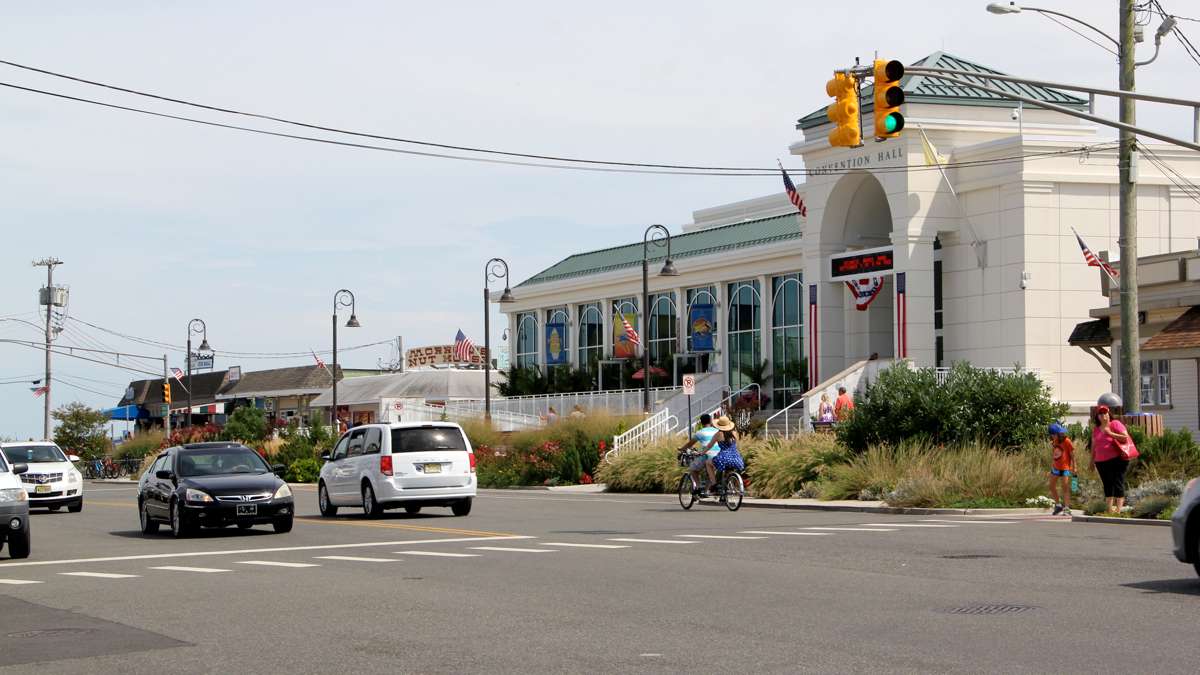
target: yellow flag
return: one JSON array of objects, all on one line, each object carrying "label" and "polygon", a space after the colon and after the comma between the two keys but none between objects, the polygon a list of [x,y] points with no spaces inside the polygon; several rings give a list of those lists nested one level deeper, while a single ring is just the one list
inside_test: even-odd
[{"label": "yellow flag", "polygon": [[946,158],[936,153],[935,149],[930,142],[923,129],[921,131],[924,158],[926,166],[931,166],[946,164]]}]

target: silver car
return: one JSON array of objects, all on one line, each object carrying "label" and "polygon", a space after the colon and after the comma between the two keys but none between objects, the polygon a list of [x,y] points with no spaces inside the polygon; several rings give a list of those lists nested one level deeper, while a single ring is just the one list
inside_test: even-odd
[{"label": "silver car", "polygon": [[1178,560],[1186,563],[1190,562],[1194,565],[1198,574],[1200,574],[1200,478],[1195,478],[1188,483],[1181,498],[1180,503],[1172,518],[1171,524],[1174,543],[1174,553]]}]

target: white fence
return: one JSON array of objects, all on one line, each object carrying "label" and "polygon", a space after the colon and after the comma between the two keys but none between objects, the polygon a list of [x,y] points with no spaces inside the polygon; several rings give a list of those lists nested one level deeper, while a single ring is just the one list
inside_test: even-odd
[{"label": "white fence", "polygon": [[606,453],[605,458],[607,462],[622,452],[643,447],[675,432],[679,422],[677,418],[671,414],[669,409],[664,407],[640,423],[625,432],[614,437],[612,449]]},{"label": "white fence", "polygon": [[[544,418],[552,405],[561,419],[568,416],[577,404],[587,413],[604,412],[614,415],[642,415],[644,389],[627,389],[606,391],[589,391],[542,395],[507,397],[492,397],[491,404],[493,419],[501,412]],[[655,409],[679,390],[674,387],[650,388],[651,409]],[[474,410],[482,417],[484,406],[483,399],[454,401],[454,407],[465,410]]]},{"label": "white fence", "polygon": [[[420,406],[410,406],[405,409],[402,418],[406,422],[446,421],[457,422],[479,419],[483,416],[481,411],[468,408],[462,408],[456,402],[445,407],[424,405]],[[543,425],[543,421],[539,417],[493,410],[492,423],[494,428],[499,431],[518,431],[537,428]]]}]

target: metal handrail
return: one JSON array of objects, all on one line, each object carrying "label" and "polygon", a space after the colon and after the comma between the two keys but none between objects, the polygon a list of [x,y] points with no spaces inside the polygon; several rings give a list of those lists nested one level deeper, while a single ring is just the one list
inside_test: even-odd
[{"label": "metal handrail", "polygon": [[[667,408],[663,408],[630,429],[614,437],[612,449],[605,453],[605,461],[611,463],[613,457],[625,450],[644,446],[648,442],[652,442],[663,436],[669,435],[678,425],[678,420]],[[665,432],[656,436],[655,432],[665,428]],[[645,443],[641,441],[648,436],[651,436]]]},{"label": "metal handrail", "polygon": [[[762,397],[761,386],[757,383],[752,382],[722,399],[717,406],[723,409],[727,403],[744,392],[752,388],[756,389],[758,393],[757,399],[761,402]],[[703,411],[690,418],[688,426],[689,431],[698,421],[701,414],[706,414]]]},{"label": "metal handrail", "polygon": [[[806,397],[799,397],[797,400],[772,415],[765,420],[763,429],[765,434],[770,435],[772,421],[783,414],[784,438],[790,438],[791,425],[790,423],[791,409],[806,403]],[[801,416],[801,422],[803,422],[803,411],[798,411]]]}]

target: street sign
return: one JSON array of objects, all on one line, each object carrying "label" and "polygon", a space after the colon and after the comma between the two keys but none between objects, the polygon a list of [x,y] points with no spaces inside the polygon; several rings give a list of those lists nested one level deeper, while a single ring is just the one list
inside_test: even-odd
[{"label": "street sign", "polygon": [[166,418],[169,414],[169,404],[160,404],[160,412],[159,417]]},{"label": "street sign", "polygon": [[683,393],[688,396],[692,396],[695,395],[695,389],[696,379],[694,374],[687,374],[682,376]]},{"label": "street sign", "polygon": [[191,353],[191,370],[197,371],[202,370],[212,370],[214,365],[214,353]]}]

